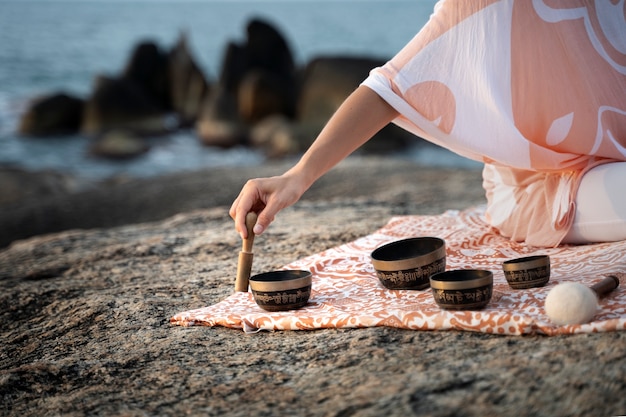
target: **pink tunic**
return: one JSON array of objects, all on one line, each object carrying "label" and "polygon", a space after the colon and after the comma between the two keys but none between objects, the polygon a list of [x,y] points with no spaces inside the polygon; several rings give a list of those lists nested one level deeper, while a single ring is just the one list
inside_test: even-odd
[{"label": "pink tunic", "polygon": [[589,169],[601,163],[626,160],[626,0],[443,0],[438,2],[428,23],[398,54],[382,67],[374,69],[364,83],[391,104],[401,114],[394,122],[417,135],[466,157],[486,163],[483,174],[488,204],[486,214],[490,224],[511,239],[538,246],[557,246],[567,233],[573,220],[575,195],[582,175]]}]

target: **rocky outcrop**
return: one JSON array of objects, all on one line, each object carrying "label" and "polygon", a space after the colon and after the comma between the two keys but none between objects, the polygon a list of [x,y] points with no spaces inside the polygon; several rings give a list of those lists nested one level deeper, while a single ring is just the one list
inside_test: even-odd
[{"label": "rocky outcrop", "polygon": [[[558,337],[494,335],[453,331],[411,331],[385,327],[355,329],[245,333],[236,329],[170,326],[169,319],[177,313],[217,303],[233,293],[240,241],[227,214],[227,204],[182,212],[157,222],[87,230],[76,229],[17,242],[0,252],[0,327],[3,341],[0,356],[0,394],[3,416],[72,416],[95,415],[136,416],[435,416],[618,416],[626,410],[624,370],[626,331]],[[402,164],[357,158],[340,167],[296,206],[283,211],[267,232],[255,239],[253,273],[274,270],[296,260],[372,233],[397,214],[439,213],[446,208],[463,208],[482,201],[480,172],[424,170]],[[188,196],[176,195],[176,204],[201,195],[211,198],[225,190],[239,190],[238,170],[225,176]],[[148,206],[174,199],[163,189]],[[127,211],[138,209],[128,201]]]},{"label": "rocky outcrop", "polygon": [[[198,116],[200,109],[210,90],[209,84],[189,50],[187,38],[184,32],[169,52],[162,52],[156,43],[146,41],[137,45],[132,54],[126,67],[119,77],[97,77],[91,98],[87,100],[85,115],[82,125],[83,134],[98,136],[113,129],[124,129],[132,133],[156,135],[166,133],[172,129],[193,125]],[[171,123],[173,113],[177,123]]]},{"label": "rocky outcrop", "polygon": [[[296,64],[287,40],[272,24],[254,17],[246,25],[246,39],[242,43],[230,42],[226,45],[218,80],[208,80],[191,52],[186,34],[182,33],[174,46],[165,52],[153,41],[142,41],[135,46],[124,69],[118,75],[99,75],[95,78],[93,90],[84,102],[60,93],[34,103],[21,120],[20,130],[23,134],[40,135],[61,133],[68,134],[81,133],[98,141],[92,146],[93,154],[109,158],[120,158],[120,152],[107,150],[119,145],[119,134],[112,140],[108,131],[123,131],[136,138],[131,145],[127,140],[124,145],[137,151],[121,152],[122,157],[131,157],[142,154],[144,146],[149,148],[149,142],[138,138],[168,133],[179,128],[193,128],[202,144],[215,147],[258,146],[270,157],[298,154],[308,148],[327,121],[345,99],[367,76],[372,68],[383,64],[385,60],[370,57],[326,56],[315,58],[301,67]],[[375,153],[393,152],[415,142],[416,137],[390,124],[360,150]],[[256,128],[267,124],[266,118],[274,125],[276,120],[281,120],[280,129]]]},{"label": "rocky outcrop", "polygon": [[[19,132],[24,135],[43,136],[53,134],[81,134],[97,139],[111,130],[123,129],[134,135],[159,135],[181,127],[189,127],[197,119],[200,109],[210,90],[210,85],[188,48],[186,36],[183,34],[169,52],[162,51],[156,43],[151,41],[142,41],[135,46],[124,69],[117,75],[96,75],[90,96],[83,100],[59,93],[33,101],[21,119]],[[119,157],[104,152],[97,155]],[[103,148],[103,144],[97,143],[93,148]]]}]

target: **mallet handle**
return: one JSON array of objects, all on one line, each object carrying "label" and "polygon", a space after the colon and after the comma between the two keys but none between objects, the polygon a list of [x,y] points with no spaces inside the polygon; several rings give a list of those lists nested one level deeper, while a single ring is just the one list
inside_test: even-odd
[{"label": "mallet handle", "polygon": [[257,219],[256,213],[251,212],[246,215],[247,238],[243,239],[242,246],[242,250],[239,254],[236,280],[235,285],[235,291],[242,292],[248,292],[249,280],[251,272],[253,257],[252,249],[254,238],[253,228]]},{"label": "mallet handle", "polygon": [[599,297],[601,297],[612,291],[619,286],[619,278],[613,275],[609,275],[601,281],[595,284],[590,287]]},{"label": "mallet handle", "polygon": [[253,253],[240,252],[239,254],[237,272],[236,280],[235,285],[235,291],[240,292],[248,292],[249,280],[251,272],[253,257]]}]

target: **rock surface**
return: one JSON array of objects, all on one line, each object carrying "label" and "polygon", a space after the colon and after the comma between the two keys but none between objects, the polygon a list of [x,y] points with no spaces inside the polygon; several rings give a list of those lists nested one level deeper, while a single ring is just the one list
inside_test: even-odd
[{"label": "rock surface", "polygon": [[[431,416],[554,415],[563,416],[618,415],[626,414],[626,332],[558,337],[527,336],[514,337],[452,331],[422,332],[383,328],[289,332],[264,332],[248,335],[237,329],[171,326],[168,319],[175,313],[219,302],[233,292],[237,253],[242,245],[227,214],[228,204],[248,174],[282,171],[283,165],[232,172],[204,184],[203,190],[179,183],[177,198],[204,199],[203,208],[180,207],[184,211],[160,221],[86,230],[75,229],[15,242],[0,252],[0,326],[3,342],[0,357],[1,416],[84,415],[149,416],[392,416],[425,415]],[[256,238],[253,272],[274,269],[300,258],[369,234],[398,214],[436,214],[448,209],[461,209],[484,202],[480,172],[427,169],[394,160],[349,159],[325,177],[297,205],[284,211],[265,234]],[[153,196],[152,206],[171,205],[172,197],[165,191],[176,182],[161,181],[162,194]],[[202,183],[207,173],[198,173],[195,182]]]}]

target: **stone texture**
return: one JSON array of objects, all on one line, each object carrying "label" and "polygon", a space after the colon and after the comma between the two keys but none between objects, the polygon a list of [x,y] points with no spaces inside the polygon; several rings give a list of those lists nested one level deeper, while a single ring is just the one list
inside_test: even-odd
[{"label": "stone texture", "polygon": [[[63,415],[178,416],[392,416],[425,415],[432,416],[557,415],[561,416],[622,415],[626,412],[626,332],[555,337],[530,336],[514,337],[452,331],[422,332],[382,328],[244,334],[241,330],[199,327],[186,328],[170,326],[169,317],[178,312],[219,302],[233,292],[237,254],[242,245],[227,214],[228,205],[215,197],[215,205],[188,210],[159,221],[85,230],[75,229],[18,241],[0,252],[0,330],[3,344],[0,353],[0,415],[15,416]],[[274,269],[300,258],[369,234],[398,214],[435,214],[484,202],[479,171],[429,170],[393,160],[354,158],[327,175],[297,205],[284,211],[266,233],[255,239],[253,272]],[[244,172],[232,171],[232,177],[223,175],[202,193],[238,192]],[[164,193],[155,206],[172,198]],[[282,164],[259,171],[283,170]]]}]

